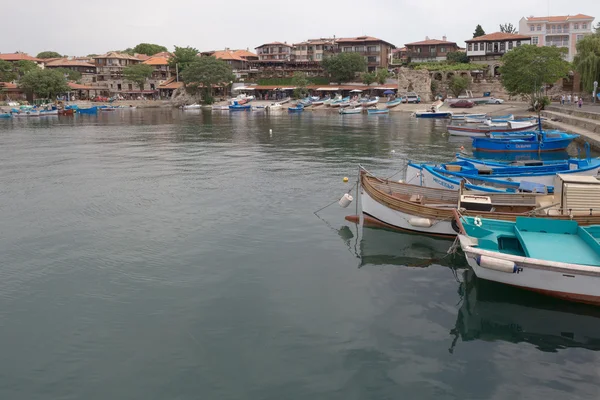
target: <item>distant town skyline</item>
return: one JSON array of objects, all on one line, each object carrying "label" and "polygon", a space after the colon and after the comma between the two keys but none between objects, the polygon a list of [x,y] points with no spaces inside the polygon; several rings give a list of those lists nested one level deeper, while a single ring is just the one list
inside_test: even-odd
[{"label": "distant town skyline", "polygon": [[581,13],[596,17],[595,24],[600,20],[600,3],[596,0],[583,0],[571,3],[555,0],[506,0],[502,2],[485,2],[469,0],[413,2],[406,0],[381,0],[369,3],[356,0],[348,0],[344,3],[307,0],[297,7],[291,3],[260,0],[249,2],[237,0],[221,3],[210,2],[206,5],[189,0],[180,0],[176,5],[152,0],[107,1],[100,3],[66,0],[56,7],[40,0],[33,0],[25,7],[18,3],[11,2],[3,6],[3,32],[12,32],[9,39],[0,44],[0,53],[24,52],[34,55],[42,51],[49,50],[72,56],[79,56],[92,53],[101,54],[111,50],[122,50],[142,42],[161,44],[173,51],[174,46],[192,46],[202,51],[230,48],[248,48],[252,51],[261,44],[276,41],[295,43],[311,38],[328,37],[348,37],[367,35],[378,37],[400,47],[407,43],[423,40],[427,37],[441,39],[443,35],[463,48],[467,39],[471,38],[477,24],[481,24],[486,33],[496,32],[502,23],[511,23],[518,29],[520,19],[525,16],[568,15]]}]

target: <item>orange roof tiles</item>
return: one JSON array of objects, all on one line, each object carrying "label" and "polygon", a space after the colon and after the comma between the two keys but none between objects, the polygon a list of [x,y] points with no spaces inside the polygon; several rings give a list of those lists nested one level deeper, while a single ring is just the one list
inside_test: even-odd
[{"label": "orange roof tiles", "polygon": [[169,60],[167,57],[159,56],[151,56],[146,60],[142,62],[144,64],[157,66],[158,65],[168,65]]},{"label": "orange roof tiles", "polygon": [[430,40],[426,40],[418,42],[409,43],[405,44],[405,46],[426,45],[436,45],[441,44],[452,45],[456,45],[456,43],[454,42],[447,41],[435,39],[428,39]]},{"label": "orange roof tiles", "polygon": [[490,41],[515,40],[526,40],[532,38],[529,36],[517,34],[498,32],[493,33],[481,36],[471,39],[464,41],[467,42]]},{"label": "orange roof tiles", "polygon": [[38,62],[42,62],[43,60],[30,56],[25,53],[21,53],[17,52],[19,53],[10,53],[0,54],[0,60],[9,61],[19,61],[24,60]]},{"label": "orange roof tiles", "polygon": [[137,52],[134,56],[140,60],[143,61],[145,61],[151,58],[152,57],[145,54],[137,54]]},{"label": "orange roof tiles", "polygon": [[245,61],[243,58],[238,55],[233,51],[216,51],[211,55],[214,57],[218,59],[226,60]]},{"label": "orange roof tiles", "polygon": [[83,85],[73,82],[69,82],[67,83],[70,88],[74,90],[105,90],[108,88],[104,87],[94,86],[89,86]]},{"label": "orange roof tiles", "polygon": [[527,17],[526,19],[529,21],[537,21],[560,22],[564,22],[572,20],[587,19],[594,19],[594,17],[582,14],[576,14],[578,15],[569,16],[571,15],[563,16],[558,16],[536,17]]},{"label": "orange roof tiles", "polygon": [[140,59],[134,56],[129,55],[129,54],[114,52],[109,52],[103,55],[99,55],[92,57],[95,59],[127,59],[131,60],[140,61]]},{"label": "orange roof tiles", "polygon": [[73,66],[90,67],[94,67],[95,69],[95,65],[84,61],[79,60],[61,59],[56,59],[54,60],[46,63],[47,68],[48,67],[66,67]]}]

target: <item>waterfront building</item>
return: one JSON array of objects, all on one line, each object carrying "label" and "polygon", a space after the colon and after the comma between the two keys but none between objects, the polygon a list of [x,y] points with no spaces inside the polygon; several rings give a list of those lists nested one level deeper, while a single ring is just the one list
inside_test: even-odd
[{"label": "waterfront building", "polygon": [[391,51],[397,47],[392,44],[379,38],[367,36],[357,36],[359,37],[347,38],[338,38],[334,40],[337,46],[336,51],[343,52],[353,52],[358,53],[364,56],[367,63],[367,68],[369,72],[375,71],[379,68],[388,68]]},{"label": "waterfront building", "polygon": [[447,53],[454,52],[461,50],[455,42],[447,41],[446,36],[442,36],[442,40],[426,38],[426,40],[422,41],[405,44],[407,51],[407,57],[408,61],[413,63],[432,62],[441,62],[447,60]]},{"label": "waterfront building", "polygon": [[270,43],[263,44],[255,48],[260,61],[278,62],[291,61],[292,51],[293,47],[285,42],[272,42]]},{"label": "waterfront building", "polygon": [[328,54],[333,54],[337,46],[333,38],[321,38],[319,39],[309,39],[303,42],[294,44],[293,49],[292,59],[296,61],[314,61],[321,62]]},{"label": "waterfront building", "polygon": [[390,55],[390,59],[389,63],[394,65],[401,64],[406,64],[408,61],[407,48],[405,47],[401,47],[403,48],[399,48],[393,49],[391,54]]},{"label": "waterfront building", "polygon": [[531,44],[531,37],[526,35],[497,32],[466,40],[467,48],[466,52],[469,62],[483,65],[484,77],[498,76],[502,56],[507,52],[522,45]]},{"label": "waterfront building", "polygon": [[582,14],[577,15],[537,17],[523,17],[519,23],[519,33],[523,35],[527,35],[531,37],[531,44],[539,46],[553,46],[566,48],[568,52],[566,56],[566,60],[572,62],[577,52],[576,47],[577,42],[584,38],[585,36],[593,33],[593,25],[594,17]]},{"label": "waterfront building", "polygon": [[46,62],[45,67],[49,69],[62,68],[72,70],[81,73],[81,82],[86,84],[96,82],[96,65],[91,63],[75,59],[63,58],[59,59],[54,59]]},{"label": "waterfront building", "polygon": [[259,59],[258,55],[247,50],[233,50],[226,48],[223,50],[217,50],[207,51],[199,53],[199,56],[212,56],[225,62],[230,65],[237,79],[244,79],[248,77],[250,73],[258,71],[254,68],[252,68],[252,64]]},{"label": "waterfront building", "polygon": [[167,54],[155,55],[150,57],[146,60],[142,62],[142,64],[149,65],[153,67],[153,71],[152,75],[148,80],[148,85],[150,86],[150,90],[154,91],[157,90],[158,85],[162,83],[171,78],[174,74],[172,70],[169,65],[169,59],[173,56],[169,53],[165,53]]},{"label": "waterfront building", "polygon": [[14,53],[0,53],[0,60],[10,62],[27,61],[31,61],[37,63],[41,68],[45,68],[44,67],[45,60],[34,57],[22,52],[18,52]]}]

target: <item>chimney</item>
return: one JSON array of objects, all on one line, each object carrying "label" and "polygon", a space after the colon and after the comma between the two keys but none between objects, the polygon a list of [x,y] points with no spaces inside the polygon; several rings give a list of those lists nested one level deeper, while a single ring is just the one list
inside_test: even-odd
[{"label": "chimney", "polygon": [[425,40],[430,40],[429,36],[427,36],[426,35]]},{"label": "chimney", "polygon": [[442,38],[443,41],[447,41],[447,37],[444,35]]}]

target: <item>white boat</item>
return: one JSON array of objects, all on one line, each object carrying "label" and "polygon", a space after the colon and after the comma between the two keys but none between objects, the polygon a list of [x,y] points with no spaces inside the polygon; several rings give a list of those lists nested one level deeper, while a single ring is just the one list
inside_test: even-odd
[{"label": "white boat", "polygon": [[17,113],[13,113],[13,117],[21,118],[22,117],[39,117],[40,115],[40,111],[24,110],[22,110]]},{"label": "white boat", "polygon": [[[350,107],[351,103],[349,102],[342,102],[337,105],[341,108]],[[332,106],[334,106],[333,104]]]},{"label": "white boat", "polygon": [[264,111],[266,110],[265,106],[252,106],[252,111],[256,111],[259,112]]},{"label": "white boat", "polygon": [[359,103],[361,106],[365,108],[377,105],[379,101],[379,97],[375,97],[366,101],[363,101]]},{"label": "white boat", "polygon": [[323,105],[324,104],[324,100],[318,100],[316,101],[312,101],[312,105],[315,106]]},{"label": "white boat", "polygon": [[283,108],[283,104],[281,103],[273,103],[267,106],[266,105],[266,110],[269,111],[275,111],[282,110]]},{"label": "white boat", "polygon": [[40,110],[40,116],[53,116],[58,115],[58,110]]},{"label": "white boat", "polygon": [[363,112],[363,108],[361,107],[357,107],[353,108],[341,108],[339,111],[340,114],[360,114]]},{"label": "white boat", "polygon": [[212,105],[211,108],[212,110],[219,111],[229,111],[229,106],[227,105]]},{"label": "white boat", "polygon": [[553,220],[537,218],[517,217],[515,222],[493,220],[476,217],[459,217],[457,212],[456,220],[460,230],[459,238],[461,247],[468,263],[479,278],[522,288],[566,300],[600,305],[600,225],[581,227],[576,221],[564,220]]},{"label": "white boat", "polygon": [[201,107],[201,105],[194,103],[196,104],[186,105],[182,106],[183,110],[189,110],[200,109]]},{"label": "white boat", "polygon": [[452,120],[464,121],[468,119],[475,119],[475,118],[483,120],[488,116],[485,114],[453,114],[452,116]]}]

